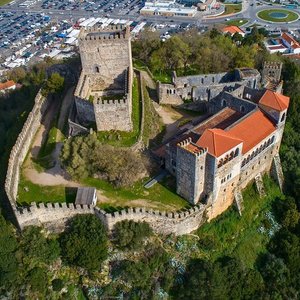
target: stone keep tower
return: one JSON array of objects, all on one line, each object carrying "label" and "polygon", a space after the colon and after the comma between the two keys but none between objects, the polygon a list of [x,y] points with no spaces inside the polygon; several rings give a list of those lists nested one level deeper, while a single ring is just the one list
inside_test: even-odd
[{"label": "stone keep tower", "polygon": [[82,71],[75,93],[75,99],[78,121],[85,126],[96,122],[98,131],[107,131],[111,130],[132,131],[132,122],[131,118],[132,106],[132,85],[133,75],[130,32],[129,27],[125,27],[118,25],[114,25],[104,29],[97,27],[86,29],[82,29],[79,35],[79,48],[82,65]]},{"label": "stone keep tower", "polygon": [[282,63],[280,62],[274,62],[268,61],[270,62],[264,62],[262,73],[262,82],[263,86],[267,88],[275,91],[281,93],[282,91],[282,83],[280,79],[281,77],[282,67]]}]

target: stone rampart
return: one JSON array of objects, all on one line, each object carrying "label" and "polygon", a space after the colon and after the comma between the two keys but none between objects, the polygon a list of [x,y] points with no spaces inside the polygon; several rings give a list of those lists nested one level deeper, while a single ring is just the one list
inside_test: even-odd
[{"label": "stone rampart", "polygon": [[29,150],[32,140],[36,133],[41,123],[42,117],[48,106],[48,102],[46,98],[42,96],[41,91],[39,91],[35,98],[35,102],[34,106],[32,110],[29,114],[17,139],[16,142],[11,151],[9,160],[5,184],[5,190],[9,200],[13,208],[15,208],[16,204],[20,174],[20,168]]},{"label": "stone rampart", "polygon": [[41,204],[32,203],[30,206],[22,209],[18,208],[15,212],[21,229],[27,226],[34,225],[38,226],[43,225],[50,230],[59,231],[63,230],[68,220],[76,215],[85,214],[95,214],[102,222],[109,232],[111,231],[116,223],[124,220],[143,221],[148,222],[155,232],[163,234],[171,234],[180,235],[189,233],[197,229],[205,220],[205,205],[197,205],[185,211],[177,212],[172,212],[156,211],[151,209],[141,208],[130,208],[122,210],[118,212],[111,213],[107,213],[101,209],[83,205],[84,206],[63,203]]}]

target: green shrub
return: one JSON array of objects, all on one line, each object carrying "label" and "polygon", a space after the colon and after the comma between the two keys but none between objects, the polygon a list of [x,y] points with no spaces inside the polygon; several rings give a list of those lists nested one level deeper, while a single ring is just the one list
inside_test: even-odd
[{"label": "green shrub", "polygon": [[130,249],[137,250],[143,246],[143,241],[147,238],[152,235],[152,230],[148,223],[144,222],[135,222],[131,220],[125,220],[117,223],[114,227],[114,243],[118,248],[125,249]]}]

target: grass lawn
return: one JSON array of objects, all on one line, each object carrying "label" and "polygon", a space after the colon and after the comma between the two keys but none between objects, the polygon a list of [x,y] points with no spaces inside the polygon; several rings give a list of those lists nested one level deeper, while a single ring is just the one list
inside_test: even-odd
[{"label": "grass lawn", "polygon": [[242,9],[242,4],[225,4],[225,12],[221,15],[227,15],[237,13],[241,11]]},{"label": "grass lawn", "polygon": [[0,6],[2,6],[11,2],[13,0],[0,0]]},{"label": "grass lawn", "polygon": [[51,203],[60,202],[60,203],[64,202],[71,203],[75,201],[76,196],[77,188],[70,188],[62,186],[43,186],[37,185],[27,180],[23,177],[21,177],[18,190],[18,203],[22,205],[30,204],[31,202],[42,203]]},{"label": "grass lawn", "polygon": [[241,218],[233,207],[223,214],[211,222],[204,225],[198,229],[197,233],[203,240],[208,239],[212,240],[212,246],[209,250],[204,247],[202,255],[214,260],[223,255],[235,256],[245,262],[250,267],[252,267],[259,253],[264,252],[266,244],[269,240],[267,233],[260,233],[258,230],[263,223],[267,220],[266,213],[270,211],[273,202],[280,193],[278,186],[268,177],[264,177],[264,183],[266,190],[267,196],[263,198],[259,198],[254,185],[249,186],[243,193],[244,201],[244,209]]},{"label": "grass lawn", "polygon": [[170,177],[161,182],[156,184],[149,189],[144,188],[143,186],[147,179],[139,181],[129,188],[116,188],[107,182],[97,179],[89,178],[82,181],[82,183],[88,186],[92,186],[102,190],[103,197],[98,197],[98,206],[103,209],[110,212],[118,210],[127,207],[150,207],[154,209],[173,211],[189,207],[188,202],[175,193],[174,186],[175,180]]},{"label": "grass lawn", "polygon": [[132,92],[132,115],[133,129],[131,132],[115,131],[103,131],[97,133],[98,138],[102,143],[109,144],[113,146],[119,146],[128,147],[132,145],[137,142],[139,135],[140,131],[141,113],[141,96],[139,92],[139,85],[138,80],[135,76],[133,83]]},{"label": "grass lawn", "polygon": [[170,72],[166,73],[162,72],[155,72],[153,75],[155,80],[158,81],[160,81],[162,83],[171,83],[172,81],[171,73]]},{"label": "grass lawn", "polygon": [[245,19],[235,19],[233,20],[228,21],[227,20],[226,25],[233,26],[241,26],[247,23],[249,21]]},{"label": "grass lawn", "polygon": [[[285,9],[268,9],[258,12],[257,16],[263,20],[277,23],[288,22],[296,21],[298,19],[299,15],[295,12],[290,11]],[[271,13],[281,13],[286,14],[286,17],[282,18],[276,18],[272,17]]]}]

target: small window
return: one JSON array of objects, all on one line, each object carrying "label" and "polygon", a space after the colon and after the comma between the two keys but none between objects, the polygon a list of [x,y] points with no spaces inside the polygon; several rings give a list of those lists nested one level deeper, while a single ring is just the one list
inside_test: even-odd
[{"label": "small window", "polygon": [[99,66],[96,66],[95,69],[96,73],[100,73],[100,69]]},{"label": "small window", "polygon": [[285,120],[286,114],[287,113],[284,113],[281,118],[281,122],[283,122]]},{"label": "small window", "polygon": [[245,111],[245,107],[242,105],[241,104],[240,110],[243,114]]},{"label": "small window", "polygon": [[275,139],[275,136],[272,136],[271,140],[271,144],[273,144]]},{"label": "small window", "polygon": [[223,98],[222,103],[222,107],[226,107],[227,104],[225,100]]}]

